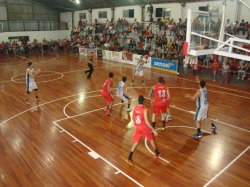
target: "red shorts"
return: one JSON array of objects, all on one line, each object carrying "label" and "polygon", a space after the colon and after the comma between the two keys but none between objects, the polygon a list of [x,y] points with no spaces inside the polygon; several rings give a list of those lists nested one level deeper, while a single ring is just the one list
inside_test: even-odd
[{"label": "red shorts", "polygon": [[136,127],[136,129],[133,136],[132,141],[135,142],[139,142],[141,137],[142,137],[142,136],[147,138],[148,141],[153,140],[153,136],[151,131],[150,128],[147,127],[141,128]]},{"label": "red shorts", "polygon": [[157,114],[162,113],[166,113],[166,110],[169,105],[167,101],[167,103],[155,103],[154,101],[153,106],[153,113]]},{"label": "red shorts", "polygon": [[108,93],[101,93],[102,96],[107,103],[109,103],[113,101],[113,100],[112,96]]}]

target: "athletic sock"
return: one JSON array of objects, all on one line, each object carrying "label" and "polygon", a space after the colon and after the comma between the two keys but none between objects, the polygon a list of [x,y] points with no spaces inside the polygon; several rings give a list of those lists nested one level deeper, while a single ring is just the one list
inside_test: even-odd
[{"label": "athletic sock", "polygon": [[152,126],[155,130],[155,127],[156,123],[154,122],[152,122]]},{"label": "athletic sock", "polygon": [[211,126],[214,127],[215,127],[214,123],[212,121]]},{"label": "athletic sock", "polygon": [[128,158],[128,160],[132,160],[133,152],[130,152]]},{"label": "athletic sock", "polygon": [[166,120],[162,121],[162,127],[163,127],[167,126],[165,125],[165,121]]},{"label": "athletic sock", "polygon": [[201,134],[199,133],[201,133],[201,129],[199,128],[197,128],[197,133]]},{"label": "athletic sock", "polygon": [[130,108],[130,104],[128,104],[128,108]]}]

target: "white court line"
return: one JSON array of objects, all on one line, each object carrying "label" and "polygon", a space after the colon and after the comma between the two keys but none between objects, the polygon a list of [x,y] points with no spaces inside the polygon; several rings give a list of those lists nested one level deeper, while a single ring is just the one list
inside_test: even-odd
[{"label": "white court line", "polygon": [[[147,140],[145,137],[145,146],[149,152],[153,155],[155,155],[148,146],[147,144]],[[158,158],[160,159],[168,164],[171,162],[165,159],[160,156]]]},{"label": "white court line", "polygon": [[[249,130],[235,126],[228,123],[223,122],[217,119],[211,118],[211,117],[209,118],[213,121],[216,121],[217,122],[225,125],[228,126],[241,130],[249,133],[250,131],[250,130]],[[169,106],[171,107],[179,110],[193,114],[194,112],[193,111],[189,111],[172,105]]]},{"label": "white court line", "polygon": [[[98,157],[108,164],[113,168],[126,177],[132,181],[136,184],[141,187],[143,187],[143,185],[141,184],[133,178],[131,177],[127,174],[114,165],[106,159],[99,154],[97,153],[100,157]],[[85,144],[80,140],[66,130],[62,127],[59,125],[54,121],[53,123],[59,128],[62,130],[66,131],[64,132],[66,133],[71,137],[79,142],[79,143],[90,151],[95,152],[94,150],[89,147],[89,146]]]},{"label": "white court line", "polygon": [[249,150],[250,146],[249,146],[244,150],[232,161],[224,168],[211,179],[202,187],[206,187],[208,186],[214,181],[222,174],[232,165],[246,152]]},{"label": "white court line", "polygon": [[[71,73],[75,72],[88,70],[88,68],[86,69],[72,70],[73,71],[61,72],[64,74]],[[107,68],[108,67],[114,67],[119,65],[109,65],[107,66],[103,66],[95,68],[94,69],[94,70]]]},{"label": "white court line", "polygon": [[[43,61],[39,61],[35,63],[42,63],[47,62],[58,59],[59,57],[59,55],[57,54],[51,53],[47,53],[51,55],[56,55],[56,57],[54,57],[54,58]],[[24,56],[17,55],[15,56],[23,59],[30,60],[32,61],[31,58],[24,57]],[[43,54],[42,55],[43,57]],[[26,63],[26,62],[25,61],[25,63]]]},{"label": "white court line", "polygon": [[46,105],[60,100],[72,97],[77,96],[81,94],[85,94],[97,92],[99,92],[102,90],[95,90],[97,91],[92,91],[81,93],[76,94],[68,96],[67,96],[60,98],[50,101],[46,102],[42,104],[40,104],[36,106],[25,110],[7,119],[0,123],[0,127],[5,123],[11,120],[12,119],[17,117],[22,114],[32,110],[38,107]]},{"label": "white court line", "polygon": [[[175,76],[165,74],[157,71],[152,71],[154,72],[147,70],[144,69],[143,71],[155,74],[160,74],[161,76],[170,77],[177,79],[188,81],[190,82],[194,82],[198,84],[198,82],[197,81],[188,79]],[[205,84],[210,86],[219,88],[233,91],[246,94],[250,94],[250,92],[247,92],[233,89],[224,87],[211,84],[207,83]],[[133,69],[135,68],[127,66],[121,65],[119,66],[122,67],[126,68]],[[111,62],[107,62],[105,63],[109,63]],[[130,65],[132,65],[131,63]],[[148,68],[147,66],[146,68]]]},{"label": "white court line", "polygon": [[[63,73],[58,72],[54,72],[54,73],[55,74],[51,74],[36,76],[37,77],[43,77],[53,75],[61,75],[58,77],[53,79],[42,81],[34,81],[37,83],[42,83],[54,81],[59,79],[63,78],[64,74],[63,76]],[[15,79],[15,77],[23,75],[26,75],[24,74],[20,74],[15,76],[14,75],[11,79],[11,81],[12,81],[16,83],[26,83],[26,81],[22,82],[23,81],[16,81],[18,80],[22,80],[26,78]],[[52,72],[54,71],[42,71],[45,72]]]},{"label": "white court line", "polygon": [[[106,105],[105,107],[97,108],[97,109],[82,113],[71,116],[57,120],[53,121],[54,122],[60,122],[68,119],[75,118],[76,117],[85,115],[91,113],[102,110],[106,108]],[[124,103],[116,103],[118,104],[114,104],[113,106],[121,105]],[[132,101],[136,100],[138,99],[132,99]]]},{"label": "white court line", "polygon": [[[196,82],[197,81],[187,79],[174,76],[165,74],[158,72],[152,72],[155,73],[160,74],[164,76],[172,77],[176,79],[179,79],[188,81],[192,82]],[[241,93],[250,94],[249,92],[246,92],[232,89],[219,86],[211,84],[206,84],[214,87],[222,88],[220,89],[225,89]],[[131,69],[135,69],[132,67],[122,65],[124,64],[117,65],[113,65],[114,63],[109,62],[105,61],[105,63],[112,64],[111,66],[106,66],[98,68],[94,68],[97,69],[99,69],[107,67],[117,66]],[[83,70],[77,70],[65,72],[61,72],[64,73],[69,73],[74,72],[87,70],[85,69]],[[50,53],[50,54],[57,55],[58,55],[55,59],[59,57],[60,56],[57,54]],[[8,82],[10,81],[4,81],[0,82],[1,83]],[[19,57],[28,59],[29,58],[19,56]],[[151,71],[147,70],[144,71],[152,73]],[[230,95],[236,95],[234,94],[226,93]],[[250,98],[249,98],[242,96],[241,97],[245,98],[250,99]],[[49,59],[52,60],[53,60],[53,59]],[[223,93],[222,91],[221,93]]]},{"label": "white court line", "polygon": [[73,143],[78,141],[79,140],[74,140],[72,141]]},{"label": "white court line", "polygon": [[[62,76],[59,78],[51,80],[45,81],[35,82],[38,83],[48,82],[52,81],[62,78],[63,76],[63,74],[71,73],[75,72],[88,70],[88,68],[84,69],[82,69],[69,71],[65,72],[55,72],[55,74],[61,74]],[[24,83],[26,82],[22,82],[14,81],[17,80],[21,80],[26,78],[17,79],[13,80],[13,78],[12,76],[10,80],[0,81],[0,83],[11,82]],[[104,66],[96,68],[93,70],[103,69],[109,67],[113,67],[118,66],[120,65],[112,65],[110,66]],[[38,77],[47,76],[51,75],[49,74],[50,75],[46,75],[36,76]],[[13,77],[19,76],[24,74],[20,74]],[[45,71],[48,72],[50,71]],[[51,72],[53,72],[52,70]]]},{"label": "white court line", "polygon": [[[186,128],[197,129],[195,127],[183,126],[166,126],[166,128]],[[153,155],[155,155],[152,150],[148,147],[147,140],[145,137],[145,145],[148,151]],[[171,162],[161,157],[158,158],[160,159],[168,164]],[[209,134],[212,134],[209,132],[204,130],[200,130]],[[155,130],[160,130],[160,128],[159,128]]]},{"label": "white court line", "polygon": [[78,100],[80,100],[84,98],[88,98],[102,96],[100,95],[94,95],[92,96],[88,96],[79,98],[72,101],[68,103],[64,106],[63,111],[64,115],[68,118],[71,117],[66,113],[66,109],[69,105]]},{"label": "white court line", "polygon": [[[39,107],[44,105],[49,104],[53,102],[54,102],[67,98],[76,96],[81,94],[85,94],[97,92],[99,91],[99,92],[102,90],[95,90],[97,91],[92,91],[81,93],[76,94],[68,96],[67,96],[60,98],[44,103],[37,106],[36,107]],[[35,107],[25,110],[24,111],[17,114],[7,119],[1,123],[0,122],[0,126],[5,123],[14,118],[24,113],[34,109]],[[185,89],[185,87],[180,87],[178,88],[180,89]],[[177,88],[179,87],[169,87],[170,88]],[[140,87],[142,88],[150,88],[148,87]],[[171,106],[174,108],[173,105],[169,105]],[[181,109],[184,111],[187,111],[183,109]],[[249,130],[241,129],[247,131]],[[128,88],[132,88],[134,87],[130,87]],[[138,88],[139,88],[139,87],[135,87]],[[178,109],[180,109],[179,107]],[[189,112],[188,110],[187,112]],[[229,123],[228,125],[230,125]]]}]

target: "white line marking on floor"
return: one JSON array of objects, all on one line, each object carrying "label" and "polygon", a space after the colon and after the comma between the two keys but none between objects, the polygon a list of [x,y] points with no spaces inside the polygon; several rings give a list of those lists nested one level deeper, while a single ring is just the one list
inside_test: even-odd
[{"label": "white line marking on floor", "polygon": [[115,171],[115,175],[119,174],[120,172],[121,171],[117,171],[116,173]]},{"label": "white line marking on floor", "polygon": [[[221,121],[217,119],[214,119],[210,117],[210,118],[212,121],[216,121],[217,122],[225,125],[228,126],[241,130],[249,133],[250,131],[250,130],[249,130],[242,128],[238,127],[234,125],[229,124]],[[170,106],[170,107],[183,111],[190,113],[193,111],[189,111],[175,106],[175,107],[171,105]]]},{"label": "white line marking on floor", "polygon": [[[149,152],[153,155],[155,155],[148,146],[147,144],[147,140],[145,137],[145,141],[143,142],[145,142],[145,146]],[[165,159],[160,156],[159,159],[160,159],[168,164],[171,162]]]},{"label": "white line marking on floor", "polygon": [[89,155],[95,159],[101,158],[99,157],[101,156],[94,151],[91,151],[87,153],[89,154]]},{"label": "white line marking on floor", "polygon": [[15,118],[20,115],[29,111],[34,110],[34,108],[43,106],[57,101],[68,98],[77,96],[81,94],[85,94],[97,92],[99,92],[102,90],[98,90],[94,91],[91,91],[83,93],[74,94],[74,95],[67,96],[53,100],[47,102],[42,104],[40,104],[36,106],[23,111],[7,119],[0,123],[0,128],[1,126],[2,125],[7,122],[14,118]]},{"label": "white line marking on floor", "polygon": [[[143,185],[139,183],[139,182],[134,179],[118,168],[106,159],[97,153],[100,157],[100,159],[101,159],[115,169],[116,170],[121,172],[119,173],[121,173],[126,177],[138,185],[138,186],[143,187]],[[64,130],[66,134],[67,134],[74,139],[77,139],[80,144],[86,148],[90,150],[88,151],[94,152],[95,152],[95,151],[91,149],[88,145],[85,144],[80,140],[70,133],[65,129],[59,125],[55,122],[53,122],[59,129]]]},{"label": "white line marking on floor", "polygon": [[208,186],[214,181],[222,174],[232,165],[246,152],[249,150],[250,146],[249,146],[241,152],[238,156],[225,167],[211,179],[202,187],[206,187]]},{"label": "white line marking on floor", "polygon": [[72,103],[84,98],[98,97],[102,96],[100,95],[95,95],[91,96],[88,96],[76,99],[68,103],[64,106],[63,111],[64,115],[68,118],[71,117],[66,113],[66,109],[71,103],[72,105]]},{"label": "white line marking on floor", "polygon": [[73,143],[78,141],[79,140],[74,140],[72,141]]},{"label": "white line marking on floor", "polygon": [[[166,77],[171,77],[177,79],[183,80],[196,83],[198,84],[198,82],[197,81],[188,79],[175,76],[169,75],[166,74],[161,72],[155,71],[146,70],[144,69],[145,72],[153,73],[155,74],[159,74]],[[207,83],[207,85],[212,86],[210,87],[215,87],[227,90],[229,90],[237,92],[246,94],[250,94],[249,92],[242,91],[229,88],[223,87],[224,86],[219,86]],[[123,64],[119,66],[122,67],[131,69],[134,69],[134,67],[124,66]],[[111,62],[107,62],[105,63],[109,63]]]}]

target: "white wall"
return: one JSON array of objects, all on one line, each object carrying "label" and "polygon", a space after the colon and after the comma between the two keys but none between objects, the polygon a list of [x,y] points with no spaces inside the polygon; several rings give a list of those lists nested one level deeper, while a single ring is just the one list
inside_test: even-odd
[{"label": "white wall", "polygon": [[[195,10],[199,10],[200,5],[201,6],[205,6],[209,5],[210,9],[212,7],[219,7],[219,12],[222,16],[223,6],[223,1],[211,1],[209,2],[202,2],[186,3],[185,10],[184,18],[185,17],[186,19],[187,15],[187,11],[188,9]],[[232,21],[230,22],[235,22],[236,10],[236,0],[233,1],[229,0],[231,1],[227,1],[226,10],[226,19],[230,19]]]},{"label": "white wall", "polygon": [[[250,9],[248,9],[245,5],[241,4],[240,7],[241,5],[241,10],[240,14],[241,12],[240,17],[240,22],[243,18],[244,19],[246,23],[247,20],[250,24]],[[250,0],[243,0],[246,4],[250,7]]]},{"label": "white wall", "polygon": [[82,13],[86,13],[86,19],[84,19],[84,22],[87,22],[85,21],[89,22],[90,16],[90,14],[88,10],[83,10],[79,11],[75,11],[74,16],[74,23],[76,27],[78,24],[78,20],[79,22],[80,18],[79,14]]},{"label": "white wall", "polygon": [[123,10],[135,9],[134,10],[134,18],[125,18],[128,22],[133,23],[136,17],[137,21],[141,22],[142,19],[141,14],[141,6],[137,5],[138,6],[132,6],[116,7],[115,10],[115,20],[116,22],[119,18],[123,18]]},{"label": "white wall", "polygon": [[[170,3],[166,4],[152,4],[154,10],[153,11],[153,20],[156,21],[157,21],[158,18],[156,16],[156,8],[161,8],[165,9],[170,8],[171,10],[170,17],[174,19],[176,21],[177,21],[182,17],[182,13],[181,4],[179,3]],[[149,12],[147,11],[149,6],[150,5],[145,6],[146,16],[146,17],[145,21],[149,21]]]},{"label": "white wall", "polygon": [[6,7],[4,7],[0,6],[0,20],[7,20],[7,14]]},{"label": "white wall", "polygon": [[39,43],[40,42],[45,38],[47,40],[51,40],[65,39],[67,37],[69,38],[71,31],[67,31],[63,30],[63,31],[58,30],[56,31],[39,31],[15,32],[9,32],[1,33],[0,36],[0,42],[5,41],[9,41],[8,38],[8,37],[13,36],[29,36],[30,40],[30,41],[34,41],[32,40],[37,39]]},{"label": "white wall", "polygon": [[[92,23],[95,23],[95,19],[98,19],[99,23],[104,23],[108,20],[107,19],[110,21],[112,16],[111,8],[106,8],[102,9],[93,9],[92,12]],[[101,11],[107,11],[107,18],[106,18],[99,19],[98,16],[98,12]]]},{"label": "white wall", "polygon": [[63,22],[67,22],[68,24],[69,31],[70,30],[72,30],[72,12],[62,12],[64,13],[60,13],[60,21]]},{"label": "white wall", "polygon": [[[171,18],[173,18],[177,22],[179,18],[183,18],[183,19],[187,17],[187,10],[190,9],[194,10],[198,10],[200,6],[205,6],[209,5],[209,7],[219,7],[219,10],[222,15],[222,10],[223,2],[222,0],[218,0],[216,1],[210,1],[198,2],[186,3],[184,7],[181,6],[181,3],[171,3],[157,4],[153,4],[154,11],[153,16],[153,17],[155,21],[157,20],[156,15],[156,8],[165,8],[163,9],[170,8],[171,10]],[[112,13],[111,8],[106,8],[104,9],[93,9],[92,14],[92,21],[94,24],[94,20],[97,19],[101,22],[106,22],[106,20],[111,20]],[[134,9],[135,11],[135,17],[140,23],[142,19],[141,16],[141,8],[140,4],[139,5],[134,6],[115,7],[115,20],[119,20],[117,19],[123,17],[123,10],[130,9]],[[230,19],[232,23],[236,21],[236,14],[237,0],[227,0],[226,13],[226,19]],[[240,18],[250,22],[250,10],[246,7],[243,5],[241,5]],[[69,28],[71,28],[72,17],[72,13],[70,12],[64,12],[66,13],[61,13],[61,20],[69,23]],[[74,21],[76,25],[77,25],[79,18],[79,12],[86,12],[88,22],[89,20],[89,14],[88,10],[84,10],[82,11],[76,11]],[[103,19],[98,19],[98,12],[100,11],[107,11],[107,19]],[[147,12],[148,6],[150,5],[146,5],[145,8],[145,13],[146,17],[145,21],[149,21],[149,12]],[[244,2],[246,2],[250,7],[250,0],[244,0]],[[129,19],[125,18],[132,23],[135,19]]]}]

